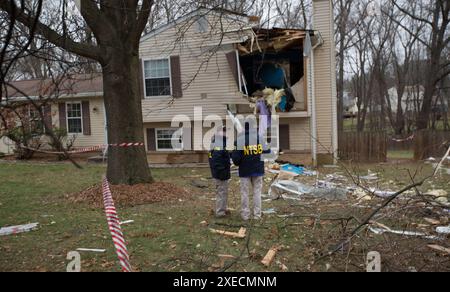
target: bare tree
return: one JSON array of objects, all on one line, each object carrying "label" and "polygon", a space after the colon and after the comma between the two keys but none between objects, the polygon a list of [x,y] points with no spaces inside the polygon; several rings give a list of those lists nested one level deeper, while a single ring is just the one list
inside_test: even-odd
[{"label": "bare tree", "polygon": [[[80,12],[83,20],[91,30],[95,39],[95,44],[71,38],[64,13],[58,23],[60,27],[45,22],[24,5],[21,9],[15,1],[0,1],[0,9],[11,15],[20,11],[16,16],[16,20],[31,29],[36,22],[36,33],[42,36],[55,45],[67,51],[99,62],[102,68],[104,88],[104,98],[106,110],[109,143],[132,142],[140,142],[144,140],[140,90],[138,74],[139,62],[139,43],[141,35],[146,25],[153,6],[153,0],[138,1],[134,0],[120,1],[103,0],[99,1],[81,0]],[[107,175],[112,184],[133,184],[153,181],[148,165],[145,149],[141,147],[124,149],[110,148]],[[68,8],[68,1],[63,1],[64,7]]]},{"label": "bare tree", "polygon": [[342,132],[344,128],[343,126],[344,96],[344,76],[345,54],[349,48],[351,41],[349,23],[350,16],[353,5],[353,0],[334,0],[335,14],[335,18],[334,20],[336,28],[335,31],[335,41],[338,49],[337,56],[338,63],[337,94],[338,106],[337,104],[338,116],[338,130]]},{"label": "bare tree", "polygon": [[301,0],[299,1],[275,1],[275,7],[277,14],[277,23],[281,24],[282,27],[287,28],[296,28],[307,29],[310,25],[310,15],[311,5],[310,1]]},{"label": "bare tree", "polygon": [[426,28],[424,33],[417,33],[417,31],[411,29],[405,23],[397,19],[397,23],[407,32],[413,36],[426,48],[427,54],[427,58],[425,72],[423,72],[425,79],[423,84],[424,88],[423,100],[416,125],[418,129],[425,129],[429,126],[430,116],[432,108],[433,98],[436,93],[436,87],[443,78],[450,74],[450,61],[443,54],[450,44],[450,36],[448,28],[450,21],[450,2],[445,0],[407,1],[405,4],[397,0],[391,0],[396,8],[412,20],[423,24]]},{"label": "bare tree", "polygon": [[[413,84],[409,77],[411,75],[412,65],[414,58],[414,52],[417,42],[417,37],[423,28],[423,25],[419,25],[416,21],[410,21],[408,25],[411,32],[415,30],[415,34],[410,34],[405,31],[397,24],[393,27],[392,32],[393,32],[389,41],[389,45],[391,54],[391,61],[393,69],[393,78],[395,83],[395,87],[397,99],[395,109],[391,104],[390,96],[386,96],[388,115],[392,127],[396,135],[401,135],[405,129],[406,125],[406,119],[407,109],[404,105],[405,101],[404,96],[406,95],[405,90],[408,85]],[[383,14],[389,16],[394,23],[397,20],[404,21],[405,15],[395,9],[392,4],[387,6],[387,9],[383,9]]]}]

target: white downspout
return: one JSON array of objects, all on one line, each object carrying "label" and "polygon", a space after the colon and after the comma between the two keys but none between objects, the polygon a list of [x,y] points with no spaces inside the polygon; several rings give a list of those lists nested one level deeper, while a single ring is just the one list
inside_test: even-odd
[{"label": "white downspout", "polygon": [[237,71],[238,75],[239,92],[242,92],[242,83],[241,68],[240,63],[239,54],[238,50],[235,50],[236,58]]},{"label": "white downspout", "polygon": [[323,44],[323,40],[319,35],[318,43],[313,46],[311,50],[311,56],[310,60],[311,64],[311,137],[313,165],[317,167],[317,120],[316,109],[315,86],[315,82],[314,53],[316,48]]}]

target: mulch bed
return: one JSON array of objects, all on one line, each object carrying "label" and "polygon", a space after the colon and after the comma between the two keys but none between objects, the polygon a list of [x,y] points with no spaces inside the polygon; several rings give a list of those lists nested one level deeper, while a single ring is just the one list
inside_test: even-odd
[{"label": "mulch bed", "polygon": [[[125,207],[164,202],[169,202],[183,200],[188,200],[191,198],[191,194],[187,190],[173,184],[164,182],[156,182],[152,184],[140,184],[131,186],[127,185],[111,185],[111,191],[116,206]],[[98,208],[103,208],[103,201],[102,188],[101,183],[90,187],[78,193],[69,195],[69,199],[77,203],[87,203],[92,206]]]}]

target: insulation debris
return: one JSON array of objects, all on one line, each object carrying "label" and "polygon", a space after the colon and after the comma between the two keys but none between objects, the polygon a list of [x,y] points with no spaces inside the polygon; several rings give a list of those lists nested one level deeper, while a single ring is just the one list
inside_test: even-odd
[{"label": "insulation debris", "polygon": [[369,230],[375,234],[380,235],[385,233],[389,233],[394,234],[406,236],[414,236],[421,237],[427,239],[434,240],[439,239],[438,237],[434,236],[430,236],[424,233],[418,232],[407,231],[399,230],[393,230],[388,227],[380,228],[375,228],[371,226],[369,226]]}]

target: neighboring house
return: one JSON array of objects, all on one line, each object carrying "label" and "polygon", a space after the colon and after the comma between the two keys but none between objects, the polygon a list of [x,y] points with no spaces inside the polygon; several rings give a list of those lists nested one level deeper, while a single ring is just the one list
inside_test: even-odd
[{"label": "neighboring house", "polygon": [[13,142],[8,139],[9,138],[3,137],[1,138],[0,139],[0,153],[5,154],[9,154],[13,153],[14,148],[13,143]]},{"label": "neighboring house", "polygon": [[[333,11],[331,0],[314,0],[314,30],[309,31],[288,29],[255,29],[255,18],[222,10],[199,9],[142,37],[140,45],[142,106],[146,149],[151,163],[186,163],[207,162],[206,149],[202,148],[204,134],[212,127],[204,125],[200,130],[194,126],[203,121],[193,120],[199,115],[193,108],[201,106],[203,116],[215,115],[225,120],[228,110],[243,114],[253,112],[247,97],[263,85],[257,69],[268,64],[284,69],[286,82],[290,85],[296,100],[292,111],[280,113],[280,132],[276,139],[284,154],[281,159],[304,164],[332,162],[337,146],[335,62]],[[58,103],[52,105],[49,114],[53,125],[67,129],[70,134],[77,136],[76,147],[102,144],[107,142],[101,76],[76,76],[74,80],[68,80],[67,90],[60,92]],[[29,91],[23,90],[32,96],[39,84],[35,81],[17,81],[18,86],[26,86]],[[193,123],[172,125],[173,117],[179,115],[192,119]],[[183,149],[172,149],[172,140],[180,141]]]},{"label": "neighboring house", "polygon": [[[424,87],[421,85],[415,85],[413,86],[406,86],[401,100],[401,106],[404,112],[418,112],[420,109],[423,101],[424,93]],[[433,97],[432,106],[432,111],[436,113],[446,113],[448,110],[448,99],[442,98],[438,98],[438,95]],[[389,98],[391,103],[392,111],[395,112],[397,111],[398,103],[398,95],[397,90],[394,86],[388,90]]]},{"label": "neighboring house", "polygon": [[344,104],[343,102],[344,108],[344,118],[347,118],[356,117],[357,114],[359,110],[357,104],[357,98],[353,98],[350,93],[350,92],[345,91],[343,92],[343,96]]},{"label": "neighboring house", "polygon": [[349,104],[348,106],[344,107],[344,118],[353,118],[357,116],[359,111],[358,107],[356,103],[356,101],[354,101],[353,104]]}]

